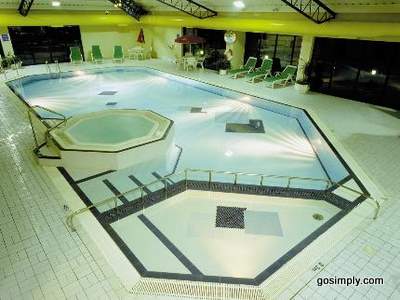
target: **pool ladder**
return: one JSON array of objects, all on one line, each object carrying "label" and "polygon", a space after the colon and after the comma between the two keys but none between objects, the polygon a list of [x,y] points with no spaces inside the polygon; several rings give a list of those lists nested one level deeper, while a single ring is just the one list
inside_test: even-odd
[{"label": "pool ladder", "polygon": [[232,183],[236,185],[240,177],[244,176],[247,177],[257,178],[258,186],[269,186],[265,183],[269,180],[278,179],[287,181],[286,187],[291,188],[294,182],[303,181],[319,183],[323,184],[327,188],[334,186],[338,189],[340,187],[372,201],[375,205],[375,210],[373,220],[377,220],[381,206],[379,201],[367,193],[364,193],[340,183],[327,179],[279,175],[267,175],[263,174],[239,172],[196,169],[189,169],[168,175],[144,185],[132,189],[127,191],[110,197],[101,201],[75,211],[68,215],[66,221],[67,225],[74,231],[76,230],[73,224],[73,220],[76,216],[92,209],[109,203],[113,203],[115,209],[118,205],[118,199],[123,196],[125,196],[130,193],[139,192],[140,197],[136,199],[143,199],[147,190],[149,190],[149,187],[160,183],[164,186],[165,192],[165,199],[168,198],[168,180],[175,176],[182,176],[182,178],[185,182],[185,191],[188,190],[188,180],[190,180],[190,175],[194,173],[197,174],[206,174],[207,178],[208,186],[210,190],[214,179],[216,175],[227,175],[232,176]]},{"label": "pool ladder", "polygon": [[[57,73],[60,78],[61,75],[61,68],[59,63],[58,60],[55,60],[54,62],[56,66]],[[45,63],[48,74],[52,75],[53,73],[50,66],[49,62],[46,59]]]}]

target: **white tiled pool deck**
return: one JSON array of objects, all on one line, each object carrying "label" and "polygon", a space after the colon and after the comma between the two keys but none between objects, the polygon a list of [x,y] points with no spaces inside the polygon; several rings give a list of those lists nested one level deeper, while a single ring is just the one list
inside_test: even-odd
[{"label": "white tiled pool deck", "polygon": [[[261,84],[255,85],[239,80],[228,79],[209,71],[186,72],[177,70],[173,64],[157,60],[138,62],[127,62],[126,65],[145,65],[263,97],[305,108],[310,112],[323,130],[343,146],[343,151],[347,151],[354,159],[348,162],[352,168],[360,168],[365,174],[363,180],[371,180],[385,196],[386,200],[380,199],[383,206],[378,220],[366,220],[327,252],[319,259],[320,265],[299,275],[279,298],[284,299],[400,299],[400,177],[400,118],[392,113],[372,106],[314,93],[301,95],[291,87],[273,90],[266,88]],[[133,296],[125,290],[105,260],[88,238],[69,231],[65,223],[64,199],[42,167],[38,165],[32,154],[33,140],[26,113],[26,107],[20,102],[9,98],[9,90],[0,82],[0,299],[172,299],[167,297],[143,296]],[[385,285],[355,287],[336,285],[318,287],[316,278],[332,276],[351,277],[384,277]],[[23,74],[45,72],[45,66],[37,66],[22,69]],[[76,66],[62,65],[63,70],[93,67],[89,64]],[[99,67],[105,67],[109,63],[104,63]]]}]

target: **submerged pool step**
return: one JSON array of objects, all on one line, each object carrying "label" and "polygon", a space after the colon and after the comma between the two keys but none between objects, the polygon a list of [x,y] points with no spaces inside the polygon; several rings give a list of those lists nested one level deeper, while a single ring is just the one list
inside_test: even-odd
[{"label": "submerged pool step", "polygon": [[[160,182],[154,182],[154,175],[141,176],[131,174],[118,177],[108,176],[106,178],[102,177],[100,180],[103,182],[102,186],[108,191],[117,196],[120,201],[125,204],[136,200],[142,196],[142,192],[139,187],[143,186],[143,194],[144,196],[152,193],[164,188],[164,183],[160,181]],[[155,183],[148,186],[147,185],[150,181]],[[97,198],[96,201],[100,201]]]},{"label": "submerged pool step", "polygon": [[132,181],[133,182],[138,186],[138,187],[143,186],[143,191],[147,194],[151,193],[152,191],[142,182],[136,177],[134,175],[130,175],[128,176]]}]

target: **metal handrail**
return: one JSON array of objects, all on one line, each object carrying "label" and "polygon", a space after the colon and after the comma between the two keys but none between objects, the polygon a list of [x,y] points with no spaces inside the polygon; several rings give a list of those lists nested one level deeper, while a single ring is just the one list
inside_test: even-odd
[{"label": "metal handrail", "polygon": [[51,69],[49,65],[47,59],[45,62],[45,65],[49,74],[51,74]]},{"label": "metal handrail", "polygon": [[62,73],[61,68],[59,64],[58,60],[55,60],[55,64],[56,64],[59,75],[60,75],[61,71]]},{"label": "metal handrail", "polygon": [[[39,108],[61,117],[61,122],[60,122],[54,126],[51,127],[46,129],[45,136],[45,143],[47,144],[50,137],[50,132],[57,128],[58,128],[62,125],[65,125],[69,118],[68,118],[64,115],[60,113],[45,107],[38,105],[33,105],[35,106],[31,106],[28,110],[28,116],[31,126],[36,146],[35,152],[36,151],[37,151],[41,145],[39,144],[32,120],[32,113],[36,115],[37,117],[37,111],[36,113],[35,108]],[[43,123],[43,120],[39,117],[38,116],[39,121]]]},{"label": "metal handrail", "polygon": [[263,178],[287,179],[288,181],[287,187],[289,187],[294,180],[301,180],[317,182],[323,182],[327,184],[327,188],[332,185],[339,187],[342,187],[368,199],[370,199],[374,201],[376,205],[375,213],[373,219],[377,219],[381,207],[379,202],[374,198],[368,194],[363,193],[354,189],[333,181],[326,179],[293,176],[277,175],[269,175],[253,173],[239,172],[225,171],[194,169],[188,168],[181,172],[169,174],[161,178],[119,194],[112,196],[101,201],[75,211],[68,215],[66,221],[67,225],[74,231],[76,230],[73,224],[73,218],[78,215],[97,207],[113,201],[116,208],[118,205],[118,198],[137,191],[140,191],[140,199],[142,199],[144,195],[144,190],[155,183],[163,183],[166,190],[166,198],[167,196],[167,181],[170,177],[184,174],[184,179],[186,183],[186,190],[187,186],[188,176],[190,172],[195,173],[204,173],[208,174],[208,182],[211,186],[213,175],[221,174],[234,176],[234,184],[237,184],[237,180],[239,176],[243,176],[260,177],[260,186],[263,186]]}]

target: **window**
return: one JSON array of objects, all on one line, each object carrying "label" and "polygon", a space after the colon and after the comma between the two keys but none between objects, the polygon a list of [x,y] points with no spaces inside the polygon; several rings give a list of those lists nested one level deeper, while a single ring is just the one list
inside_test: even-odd
[{"label": "window", "polygon": [[258,58],[258,63],[261,64],[262,59],[266,56],[274,60],[274,64],[273,71],[279,71],[287,65],[297,65],[298,63],[302,39],[300,36],[271,34],[251,33],[246,33],[245,59],[246,61],[248,57],[253,56]]},{"label": "window", "polygon": [[224,54],[226,46],[224,39],[224,35],[225,31],[223,30],[200,29],[194,28],[183,28],[183,34],[193,35],[202,37],[206,40],[204,44],[192,45],[190,48],[189,45],[183,45],[183,55],[191,50],[193,54],[198,55],[200,50],[203,50],[205,58],[204,65],[205,68],[210,69],[217,70],[217,65],[220,60],[224,58]]},{"label": "window", "polygon": [[371,41],[342,39],[318,38],[315,41],[313,56],[311,64],[311,89],[320,92],[332,95],[383,106],[391,107],[396,109],[400,108],[400,67],[400,60],[397,54],[400,50],[400,43],[395,43]]},{"label": "window", "polygon": [[22,61],[24,65],[41,64],[45,63],[46,61],[51,62],[57,61],[62,62],[68,62],[70,52],[69,48],[72,46],[79,46],[82,50],[80,31],[78,26],[51,27],[39,26],[25,26],[21,27],[9,27],[9,31],[15,55]]}]

